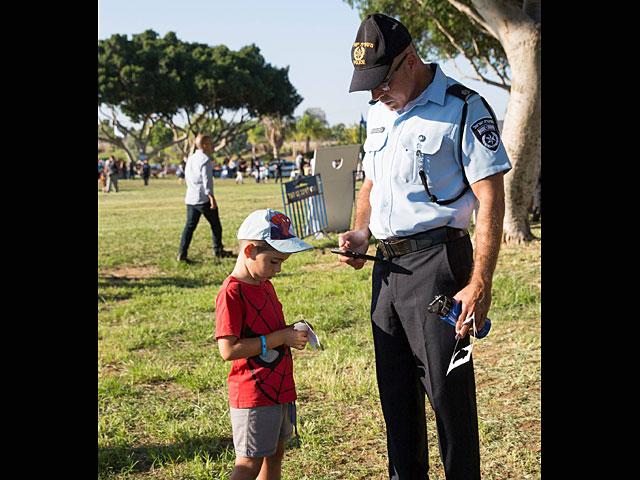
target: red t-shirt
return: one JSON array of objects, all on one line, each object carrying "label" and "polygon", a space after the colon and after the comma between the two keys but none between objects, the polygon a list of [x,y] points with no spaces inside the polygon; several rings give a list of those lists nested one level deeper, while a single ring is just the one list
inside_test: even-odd
[{"label": "red t-shirt", "polygon": [[[286,327],[282,308],[271,282],[267,280],[259,285],[248,284],[230,276],[224,281],[216,299],[216,327],[215,338],[232,335],[241,338],[258,337]],[[228,379],[229,405],[234,408],[245,408],[290,403],[297,399],[293,375],[293,364],[290,348],[284,344],[268,352],[266,359],[258,356],[233,360]]]}]

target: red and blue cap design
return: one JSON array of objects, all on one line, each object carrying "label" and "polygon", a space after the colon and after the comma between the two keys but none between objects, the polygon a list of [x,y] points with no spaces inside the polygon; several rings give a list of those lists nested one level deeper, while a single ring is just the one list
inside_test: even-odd
[{"label": "red and blue cap design", "polygon": [[260,240],[265,241],[274,248],[283,253],[295,253],[314,248],[296,236],[292,226],[290,218],[280,212],[269,209],[261,209],[253,212],[246,218],[240,227],[237,234],[237,239],[252,240]]}]

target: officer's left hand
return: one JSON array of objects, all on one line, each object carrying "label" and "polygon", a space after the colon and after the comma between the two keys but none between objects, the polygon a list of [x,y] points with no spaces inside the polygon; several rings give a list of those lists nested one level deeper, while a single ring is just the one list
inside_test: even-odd
[{"label": "officer's left hand", "polygon": [[453,297],[462,302],[461,311],[457,321],[456,331],[463,339],[469,331],[473,332],[473,326],[469,323],[463,326],[464,321],[475,313],[475,324],[477,332],[483,328],[491,303],[491,288],[487,288],[481,284],[475,283],[470,283]]}]

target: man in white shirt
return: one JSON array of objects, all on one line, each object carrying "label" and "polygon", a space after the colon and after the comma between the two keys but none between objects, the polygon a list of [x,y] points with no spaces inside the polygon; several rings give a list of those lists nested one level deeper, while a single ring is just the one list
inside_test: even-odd
[{"label": "man in white shirt", "polygon": [[185,168],[185,177],[187,188],[185,198],[185,203],[187,207],[187,221],[182,233],[177,261],[191,262],[187,257],[188,249],[194,232],[198,224],[201,215],[204,215],[211,226],[214,257],[233,256],[231,252],[223,250],[222,237],[222,229],[219,217],[218,207],[213,192],[213,172],[209,156],[214,150],[212,139],[208,136],[199,134],[196,138],[196,152],[188,158]]}]

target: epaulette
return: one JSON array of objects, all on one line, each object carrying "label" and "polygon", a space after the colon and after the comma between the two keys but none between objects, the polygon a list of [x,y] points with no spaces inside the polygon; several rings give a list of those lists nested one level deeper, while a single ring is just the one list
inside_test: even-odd
[{"label": "epaulette", "polygon": [[461,84],[453,84],[447,88],[446,92],[466,102],[467,102],[469,98],[477,93],[476,91],[472,90],[465,86]]}]

